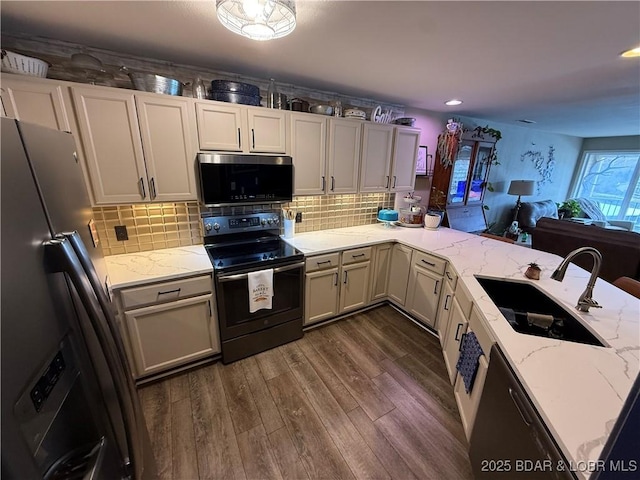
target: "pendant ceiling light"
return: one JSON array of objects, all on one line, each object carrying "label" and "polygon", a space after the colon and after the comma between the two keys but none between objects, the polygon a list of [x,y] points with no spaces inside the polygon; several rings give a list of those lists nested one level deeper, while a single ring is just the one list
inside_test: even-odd
[{"label": "pendant ceiling light", "polygon": [[296,13],[294,0],[216,0],[217,17],[224,26],[233,32],[255,40],[263,41],[286,36],[294,30],[296,25]]}]

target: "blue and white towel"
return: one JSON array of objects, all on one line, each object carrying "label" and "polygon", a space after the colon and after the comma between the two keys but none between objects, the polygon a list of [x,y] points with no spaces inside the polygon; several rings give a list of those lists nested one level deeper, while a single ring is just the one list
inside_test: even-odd
[{"label": "blue and white towel", "polygon": [[456,367],[457,371],[460,372],[465,385],[465,389],[467,394],[471,392],[478,368],[479,364],[479,359],[483,352],[475,334],[472,332],[468,332],[463,336],[460,355]]}]

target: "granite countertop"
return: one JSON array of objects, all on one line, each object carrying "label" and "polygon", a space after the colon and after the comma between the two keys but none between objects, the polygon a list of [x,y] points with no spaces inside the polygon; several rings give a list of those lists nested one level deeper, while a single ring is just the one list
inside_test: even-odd
[{"label": "granite countertop", "polygon": [[209,274],[214,270],[209,257],[203,245],[188,246],[128,254],[115,255],[104,257],[109,277],[110,288],[115,290],[140,284],[191,276],[199,274]]},{"label": "granite countertop", "polygon": [[[419,228],[385,227],[382,223],[298,234],[286,241],[307,255],[326,253],[387,242],[397,242],[441,257],[451,262],[482,315],[485,325],[500,346],[551,432],[579,476],[586,478],[585,461],[595,463],[640,369],[640,301],[601,279],[596,282],[593,297],[604,307],[585,313],[577,312],[575,305],[587,282],[590,274],[574,264],[570,264],[563,282],[551,281],[550,276],[562,259],[555,255],[445,228],[430,230]],[[600,347],[521,334],[512,329],[477,281],[475,275],[514,280],[532,283],[581,319],[583,324],[609,346]],[[137,284],[212,272],[212,267],[204,246],[194,246],[105,257],[112,287],[116,289]],[[530,262],[536,262],[541,268],[541,278],[538,282],[526,279],[523,274]]]},{"label": "granite countertop", "polygon": [[[595,464],[640,368],[640,301],[601,279],[597,280],[593,296],[603,307],[583,314],[574,309],[578,298],[586,286],[590,273],[573,264],[569,266],[563,283],[551,280],[550,276],[562,259],[555,255],[446,228],[431,230],[396,227],[390,228],[378,224],[298,234],[286,241],[308,255],[325,253],[391,241],[397,241],[413,248],[434,254],[450,261],[479,309],[487,327],[505,354],[549,429],[579,476],[588,477],[587,463]],[[514,280],[532,283],[581,319],[583,324],[609,346],[601,347],[521,334],[514,331],[476,280],[475,275]],[[542,270],[540,281],[527,280],[523,273],[531,262],[536,262]]]}]

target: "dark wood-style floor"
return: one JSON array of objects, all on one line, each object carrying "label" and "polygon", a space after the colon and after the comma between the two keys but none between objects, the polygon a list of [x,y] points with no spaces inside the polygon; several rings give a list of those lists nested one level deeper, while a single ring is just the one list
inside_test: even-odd
[{"label": "dark wood-style floor", "polygon": [[414,325],[390,306],[382,306],[306,333],[303,339],[225,366],[218,362],[142,388],[140,393],[160,477],[164,479],[304,479],[328,478],[459,479],[472,478],[465,437],[437,339]]}]

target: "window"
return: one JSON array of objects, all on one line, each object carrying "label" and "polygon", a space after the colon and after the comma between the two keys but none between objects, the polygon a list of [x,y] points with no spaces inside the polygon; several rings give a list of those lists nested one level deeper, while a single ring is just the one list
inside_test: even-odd
[{"label": "window", "polygon": [[625,220],[634,222],[634,231],[640,231],[640,151],[600,151],[598,152],[585,152],[571,198],[584,197],[597,202],[608,220]]}]

